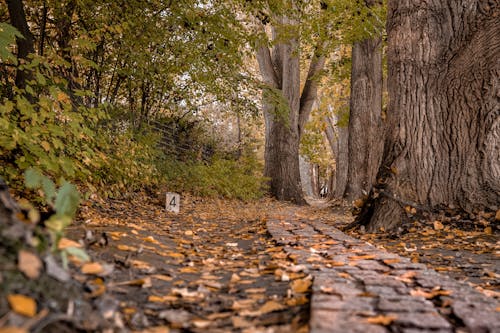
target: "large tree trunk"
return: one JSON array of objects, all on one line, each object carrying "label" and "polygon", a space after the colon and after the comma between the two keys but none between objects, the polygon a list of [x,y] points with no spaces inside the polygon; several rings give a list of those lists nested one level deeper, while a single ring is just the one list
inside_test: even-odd
[{"label": "large tree trunk", "polygon": [[[263,93],[263,106],[266,128],[265,161],[265,170],[264,175],[270,179],[270,193],[279,200],[289,201],[299,204],[306,204],[302,190],[299,163],[299,144],[305,123],[309,117],[317,92],[317,76],[324,66],[325,58],[317,48],[311,61],[306,81],[302,93],[300,91],[300,67],[299,36],[290,36],[284,41],[280,41],[274,46],[272,54],[267,46],[258,47],[257,55],[260,71],[264,81],[268,86]],[[289,18],[282,18],[282,23],[295,29],[296,21]],[[282,36],[278,37],[274,30],[273,39],[283,38]]]},{"label": "large tree trunk", "polygon": [[[34,38],[28,26],[22,0],[7,0],[7,4],[11,23],[23,36],[25,38],[16,38],[17,48],[17,57],[21,65],[27,60],[29,54],[34,53]],[[17,70],[15,82],[17,88],[24,89],[28,80],[31,79],[32,73],[27,70]]]},{"label": "large tree trunk", "polygon": [[388,111],[389,126],[382,165],[378,173],[383,182],[363,208],[360,222],[368,222],[368,230],[375,231],[382,227],[386,230],[397,225],[401,221],[402,207],[410,203],[421,208],[429,208],[445,205],[471,211],[488,208],[496,209],[500,202],[500,110],[498,98],[500,71],[498,56],[500,52],[500,10],[498,2],[482,0],[447,0],[430,2],[421,0],[406,1],[390,0],[388,7],[388,63],[389,69],[388,86],[390,99]]},{"label": "large tree trunk", "polygon": [[352,54],[351,85],[349,124],[348,153],[349,159],[348,166],[347,185],[344,197],[351,201],[367,195],[374,184],[377,171],[381,161],[383,148],[383,139],[381,122],[382,100],[382,61],[381,38],[373,38],[354,43]]}]

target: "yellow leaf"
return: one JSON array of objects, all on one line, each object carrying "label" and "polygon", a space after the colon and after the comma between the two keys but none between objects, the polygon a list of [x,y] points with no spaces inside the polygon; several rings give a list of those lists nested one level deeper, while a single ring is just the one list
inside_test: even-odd
[{"label": "yellow leaf", "polygon": [[305,279],[299,279],[292,281],[291,286],[292,290],[296,293],[304,293],[308,291],[312,283],[312,280],[307,278]]},{"label": "yellow leaf", "polygon": [[396,319],[397,319],[397,316],[391,315],[386,315],[388,316],[383,315],[379,315],[379,316],[367,318],[367,322],[373,324],[388,326],[389,325]]},{"label": "yellow leaf", "polygon": [[49,143],[47,141],[43,141],[39,144],[44,148],[44,150],[48,152],[49,151],[51,147]]},{"label": "yellow leaf", "polygon": [[490,227],[487,227],[484,229],[484,233],[490,235],[493,233],[492,228],[493,227],[488,226]]},{"label": "yellow leaf", "polygon": [[60,102],[63,102],[67,100],[68,99],[68,95],[67,95],[63,92],[58,92],[57,96],[57,100]]},{"label": "yellow leaf", "polygon": [[10,306],[13,311],[21,315],[28,317],[34,317],[36,314],[36,310],[37,306],[35,300],[30,297],[24,295],[18,294],[11,294],[7,296],[7,298]]},{"label": "yellow leaf", "polygon": [[104,270],[103,266],[100,263],[96,262],[90,262],[92,263],[87,263],[82,266],[81,268],[81,272],[84,274],[99,274],[103,272]]},{"label": "yellow leaf", "polygon": [[18,255],[18,266],[19,270],[25,274],[28,278],[32,279],[36,279],[40,276],[40,272],[42,267],[42,263],[38,256],[30,252],[25,250],[21,250]]}]

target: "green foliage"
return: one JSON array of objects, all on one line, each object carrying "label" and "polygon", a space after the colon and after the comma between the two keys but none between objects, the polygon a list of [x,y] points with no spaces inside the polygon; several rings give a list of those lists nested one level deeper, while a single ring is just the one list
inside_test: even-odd
[{"label": "green foliage", "polygon": [[232,160],[217,158],[210,165],[200,162],[195,162],[165,161],[162,169],[168,188],[173,189],[179,192],[189,192],[195,195],[206,196],[221,196],[227,198],[246,200],[258,199],[264,195],[266,188],[266,180],[260,173],[262,167],[258,161],[254,158],[248,157],[244,157],[238,160]]},{"label": "green foliage", "polygon": [[[53,181],[49,178],[38,171],[39,170],[31,169],[26,170],[24,177],[25,179],[25,184],[28,189],[40,190],[40,194],[44,200],[46,205],[50,206],[55,212],[48,220],[44,222],[51,236],[53,245],[52,251],[58,251],[58,243],[63,236],[66,228],[70,225],[75,215],[80,202],[80,194],[75,185],[63,181],[61,186],[57,189]],[[59,251],[65,267],[67,264],[67,255],[73,255],[84,261],[88,261],[89,257],[84,250],[73,247],[68,247]]]},{"label": "green foliage", "polygon": [[11,62],[15,64],[17,63],[17,59],[12,53],[10,49],[15,42],[15,38],[23,38],[22,34],[16,29],[10,25],[6,23],[2,22],[0,25],[0,59],[7,62]]}]

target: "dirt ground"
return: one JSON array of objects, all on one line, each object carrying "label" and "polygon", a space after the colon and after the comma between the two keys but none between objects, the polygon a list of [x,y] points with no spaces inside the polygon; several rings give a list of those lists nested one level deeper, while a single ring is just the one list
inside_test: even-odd
[{"label": "dirt ground", "polygon": [[[353,219],[346,205],[314,201],[291,216],[290,211],[296,212],[297,207],[267,199],[250,203],[183,196],[179,215],[165,212],[162,202],[139,194],[128,200],[96,200],[88,202],[81,207],[78,220],[68,230],[67,237],[80,243],[91,257],[90,264],[71,260],[70,273],[76,284],[72,294],[63,299],[70,305],[57,309],[51,308],[49,298],[43,296],[43,291],[30,293],[37,301],[39,314],[45,311],[43,316],[31,318],[28,326],[20,317],[17,321],[33,331],[48,332],[56,328],[60,331],[92,331],[99,329],[104,332],[119,330],[145,332],[307,332],[311,278],[309,272],[275,243],[266,229],[266,219],[294,218],[320,222],[342,229]],[[440,220],[428,218],[407,223],[397,234],[365,234],[358,231],[349,233],[356,237],[429,266],[462,281],[466,281],[490,297],[499,298],[499,244],[498,222],[490,216],[482,217],[471,223],[460,223],[458,218],[442,216]],[[0,326],[13,318],[6,302],[0,304]],[[89,312],[104,317],[105,323],[89,320]],[[78,304],[93,308],[94,312],[74,310]]]}]

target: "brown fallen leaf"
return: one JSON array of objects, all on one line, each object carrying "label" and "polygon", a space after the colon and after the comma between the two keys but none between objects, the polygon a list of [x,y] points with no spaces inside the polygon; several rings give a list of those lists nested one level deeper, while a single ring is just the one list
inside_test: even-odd
[{"label": "brown fallen leaf", "polygon": [[371,317],[366,319],[368,323],[373,324],[381,325],[386,326],[390,325],[395,320],[397,319],[397,316],[393,315],[378,315],[380,316]]},{"label": "brown fallen leaf", "polygon": [[433,222],[433,226],[435,230],[440,230],[444,229],[444,227],[442,223],[442,222],[436,220],[436,221]]},{"label": "brown fallen leaf", "polygon": [[35,317],[37,310],[37,306],[35,300],[32,298],[24,295],[18,294],[11,294],[7,296],[7,298],[11,309],[18,314],[28,317]]},{"label": "brown fallen leaf", "polygon": [[402,260],[399,258],[393,258],[391,259],[384,259],[383,262],[388,265],[399,263]]},{"label": "brown fallen leaf", "polygon": [[351,260],[367,260],[374,259],[377,257],[374,255],[366,254],[368,255],[349,256],[348,258]]},{"label": "brown fallen leaf", "polygon": [[254,325],[249,321],[242,317],[237,316],[230,319],[232,319],[232,323],[235,328],[244,328],[249,327]]},{"label": "brown fallen leaf", "polygon": [[231,308],[236,311],[237,311],[250,308],[257,302],[253,299],[241,299],[243,300],[238,300],[234,301]]},{"label": "brown fallen leaf", "polygon": [[124,251],[129,251],[133,252],[138,251],[138,248],[135,247],[122,244],[118,244],[117,247],[119,250]]},{"label": "brown fallen leaf", "polygon": [[152,286],[151,277],[145,277],[147,278],[135,279],[126,281],[110,283],[109,285],[110,287],[115,286],[122,286],[126,285],[131,286],[140,286],[143,288],[148,288]]},{"label": "brown fallen leaf", "polygon": [[153,278],[164,281],[172,281],[173,279],[173,277],[167,275],[159,274],[158,274],[151,275],[151,278]]},{"label": "brown fallen leaf", "polygon": [[83,274],[92,275],[96,275],[102,273],[104,270],[103,266],[100,263],[96,262],[91,262],[89,263],[85,263],[80,269]]},{"label": "brown fallen leaf", "polygon": [[179,298],[176,296],[169,295],[161,296],[151,295],[147,297],[149,302],[157,303],[174,302],[178,300]]},{"label": "brown fallen leaf", "polygon": [[83,245],[79,243],[70,239],[66,238],[62,237],[64,238],[61,238],[57,246],[59,250],[62,250],[69,247],[81,248],[82,246]]},{"label": "brown fallen leaf", "polygon": [[500,221],[500,209],[496,211],[495,218],[496,221]]},{"label": "brown fallen leaf", "polygon": [[298,293],[303,293],[307,292],[312,284],[312,279],[311,281],[310,277],[307,277],[303,279],[299,279],[292,281],[291,286],[293,292]]},{"label": "brown fallen leaf", "polygon": [[492,227],[490,226],[489,226],[484,229],[484,233],[490,235],[493,233]]},{"label": "brown fallen leaf", "polygon": [[265,293],[266,289],[267,288],[248,288],[250,289],[245,289],[245,292],[248,293]]},{"label": "brown fallen leaf", "polygon": [[43,266],[41,261],[39,257],[35,254],[29,251],[24,250],[20,250],[18,256],[18,267],[21,272],[25,274],[28,278],[33,279],[37,279],[40,275],[41,270]]},{"label": "brown fallen leaf", "polygon": [[27,333],[29,332],[28,329],[17,327],[11,326],[8,326],[0,328],[0,333]]},{"label": "brown fallen leaf", "polygon": [[285,305],[277,302],[273,300],[269,300],[271,301],[268,301],[263,305],[259,308],[258,312],[259,312],[262,314],[266,314],[272,312],[279,311],[285,309],[286,307]]}]

